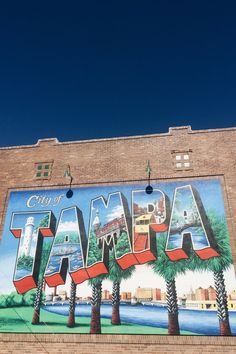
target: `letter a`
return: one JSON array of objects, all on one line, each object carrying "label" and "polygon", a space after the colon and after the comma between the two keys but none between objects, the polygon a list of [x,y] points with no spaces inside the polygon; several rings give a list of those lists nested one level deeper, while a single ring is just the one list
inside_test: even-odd
[{"label": "letter a", "polygon": [[207,218],[205,211],[198,192],[190,184],[185,186],[176,188],[175,191],[171,219],[169,228],[166,248],[165,252],[172,261],[189,258],[189,254],[191,246],[197,255],[203,260],[218,256],[217,247],[215,239]]},{"label": "letter a", "polygon": [[81,283],[89,278],[85,269],[84,268],[84,255],[83,251],[86,240],[81,211],[75,206],[70,208],[62,209],[56,233],[46,269],[45,274],[45,280],[49,287],[54,287],[65,283],[67,272],[68,269],[71,277],[76,284]]}]

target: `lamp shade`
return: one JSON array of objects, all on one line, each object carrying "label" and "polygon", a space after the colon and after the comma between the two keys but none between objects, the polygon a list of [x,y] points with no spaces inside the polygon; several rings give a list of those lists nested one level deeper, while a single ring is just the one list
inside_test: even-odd
[{"label": "lamp shade", "polygon": [[64,175],[65,179],[66,177],[70,177],[71,178],[70,168],[69,164],[66,169],[64,171]]}]

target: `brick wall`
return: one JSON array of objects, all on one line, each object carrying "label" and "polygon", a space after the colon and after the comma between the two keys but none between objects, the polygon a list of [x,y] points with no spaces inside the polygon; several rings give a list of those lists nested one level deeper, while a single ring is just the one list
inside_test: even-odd
[{"label": "brick wall", "polygon": [[122,354],[127,352],[131,354],[143,353],[148,354],[163,353],[186,353],[190,354],[203,353],[224,353],[235,354],[236,348],[235,338],[226,337],[222,338],[218,337],[179,336],[167,337],[169,336],[137,335],[121,335],[117,336],[113,335],[66,335],[62,334],[58,335],[50,334],[32,335],[26,334],[22,335],[18,334],[13,336],[9,334],[0,335],[0,353],[13,353],[17,351],[19,354],[28,353],[48,353],[52,354],[57,353],[78,353],[83,354],[87,353],[108,354],[114,353],[118,354]]},{"label": "brick wall", "polygon": [[[217,177],[221,179],[231,244],[234,260],[236,260],[236,239],[235,235],[236,225],[236,177],[236,128],[199,131],[192,131],[190,127],[170,128],[169,133],[134,137],[60,143],[55,139],[49,139],[39,140],[36,145],[4,148],[0,148],[0,219],[1,223],[0,230],[2,232],[8,197],[10,191],[16,190],[65,187],[65,181],[63,173],[68,163],[74,178],[72,186],[99,185],[106,185],[116,183],[127,183],[146,180],[145,168],[148,159],[151,163],[153,182],[160,181],[171,181],[185,179],[200,179],[212,177]],[[11,334],[0,334],[0,353],[7,353],[15,352],[22,353],[57,353],[61,352],[72,353],[86,353],[95,351],[99,353],[121,353],[129,351],[131,353],[166,353],[173,352],[178,353],[215,352],[220,353],[224,352],[231,353],[236,353],[236,339],[228,337],[202,337],[184,336],[176,337],[144,335],[100,335],[69,335],[53,334],[49,335]],[[185,171],[175,169],[173,163],[173,153],[180,151],[190,151],[193,168]],[[52,175],[50,179],[38,180],[34,178],[34,169],[35,163],[53,161]]]}]

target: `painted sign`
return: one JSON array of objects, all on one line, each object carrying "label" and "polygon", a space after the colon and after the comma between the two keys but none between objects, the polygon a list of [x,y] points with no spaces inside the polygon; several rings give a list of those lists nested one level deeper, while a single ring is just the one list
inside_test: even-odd
[{"label": "painted sign", "polygon": [[0,332],[89,333],[196,335],[236,335],[236,285],[220,183],[218,179],[204,180],[152,184],[153,191],[150,195],[145,192],[145,184],[136,184],[81,188],[73,188],[73,197],[67,198],[66,189],[23,191],[11,191],[6,215],[3,236],[0,246]]}]

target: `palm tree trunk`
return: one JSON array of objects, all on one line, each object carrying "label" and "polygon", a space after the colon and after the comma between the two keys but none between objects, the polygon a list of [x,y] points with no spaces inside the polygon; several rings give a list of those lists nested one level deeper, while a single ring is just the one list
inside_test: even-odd
[{"label": "palm tree trunk", "polygon": [[71,278],[70,292],[69,307],[69,313],[67,326],[70,327],[74,327],[75,325],[75,308],[76,292],[76,288],[77,286]]},{"label": "palm tree trunk", "polygon": [[101,328],[100,309],[101,304],[102,286],[102,282],[98,282],[100,283],[94,284],[92,286],[92,301],[91,299],[92,309],[91,317],[90,332],[92,334],[100,334],[101,332]]},{"label": "palm tree trunk", "polygon": [[231,331],[229,321],[228,307],[227,300],[227,295],[225,287],[223,271],[221,269],[221,271],[213,273],[216,292],[217,313],[219,321],[220,329],[220,335],[225,336],[229,336],[231,335]]},{"label": "palm tree trunk", "polygon": [[173,280],[167,281],[166,282],[167,295],[166,296],[167,301],[168,317],[168,334],[171,335],[179,335],[180,333],[178,318],[178,310],[177,295],[175,283],[175,282],[174,278]]},{"label": "palm tree trunk", "polygon": [[34,304],[34,311],[32,320],[32,324],[35,325],[39,324],[40,322],[40,308],[41,300],[43,285],[44,281],[40,282],[39,280],[37,287],[35,299]]},{"label": "palm tree trunk", "polygon": [[113,282],[112,295],[112,313],[111,324],[114,325],[119,325],[121,324],[120,317],[119,309],[120,303],[120,283],[118,282]]}]

